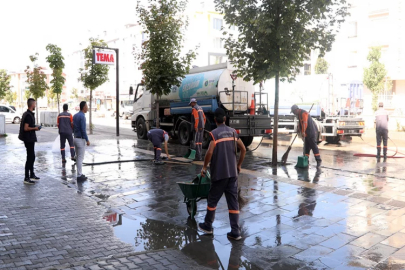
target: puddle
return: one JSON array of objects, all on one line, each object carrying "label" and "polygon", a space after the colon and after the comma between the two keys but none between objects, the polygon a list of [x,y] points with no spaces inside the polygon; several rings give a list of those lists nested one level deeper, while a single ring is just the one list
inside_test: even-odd
[{"label": "puddle", "polygon": [[104,214],[103,218],[113,226],[115,236],[121,240],[133,246],[136,252],[166,249],[175,249],[179,250],[189,257],[196,261],[199,265],[215,269],[262,269],[255,265],[244,256],[243,251],[244,246],[243,242],[233,242],[229,241],[229,244],[224,244],[216,240],[214,236],[207,236],[197,231],[197,223],[189,218],[184,227],[141,217],[130,217],[121,215],[113,211],[109,210]]}]

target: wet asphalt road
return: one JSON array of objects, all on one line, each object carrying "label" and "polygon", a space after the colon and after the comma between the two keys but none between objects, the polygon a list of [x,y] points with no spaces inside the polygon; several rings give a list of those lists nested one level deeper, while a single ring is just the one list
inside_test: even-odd
[{"label": "wet asphalt road", "polygon": [[[296,158],[303,151],[298,140],[289,156],[289,166],[274,168],[269,166],[272,149],[266,140],[256,152],[248,152],[239,181],[243,196],[248,202],[242,209],[240,218],[245,240],[235,243],[227,240],[226,234],[229,230],[227,206],[224,198],[219,202],[215,224],[214,237],[204,236],[196,230],[196,222],[202,221],[205,214],[206,200],[200,200],[195,221],[189,219],[177,181],[191,181],[201,168],[202,163],[184,164],[166,164],[162,166],[153,166],[151,162],[121,163],[84,167],[84,173],[91,179],[83,183],[75,183],[75,168],[72,163],[62,166],[58,152],[52,153],[52,145],[57,135],[57,129],[47,128],[38,133],[37,155],[38,161],[44,164],[38,173],[47,174],[89,196],[109,209],[104,215],[106,220],[114,225],[115,235],[123,241],[132,245],[135,251],[177,248],[201,265],[217,269],[230,268],[235,265],[242,269],[359,269],[375,268],[384,269],[390,266],[404,267],[402,257],[405,251],[405,232],[404,159],[392,159],[379,162],[375,159],[352,157],[355,152],[374,153],[374,148],[358,139],[338,145],[320,145],[324,167],[317,169],[312,166],[307,170],[294,168]],[[129,129],[124,129],[118,139],[112,135],[111,128],[99,126],[90,138],[92,145],[87,148],[85,162],[89,163],[137,158],[149,159],[154,148],[147,141],[137,140],[135,134]],[[8,162],[21,163],[24,158],[24,147],[12,134],[17,132],[18,126],[6,125],[9,135],[5,144],[14,154]],[[186,147],[171,143],[168,151],[180,157],[187,151]],[[279,160],[287,147],[289,138],[285,137],[279,147]],[[315,164],[312,155],[309,163]],[[258,145],[256,140],[251,147]]]}]

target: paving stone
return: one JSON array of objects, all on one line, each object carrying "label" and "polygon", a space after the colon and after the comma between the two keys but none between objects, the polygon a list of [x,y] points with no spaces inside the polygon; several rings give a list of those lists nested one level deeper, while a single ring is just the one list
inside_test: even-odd
[{"label": "paving stone", "polygon": [[382,244],[396,248],[401,248],[405,246],[405,233],[397,232],[383,241],[381,241],[381,245]]},{"label": "paving stone", "polygon": [[381,244],[376,244],[378,245],[375,245],[368,250],[362,253],[361,256],[377,263],[384,261],[386,259],[392,254],[399,249]]}]

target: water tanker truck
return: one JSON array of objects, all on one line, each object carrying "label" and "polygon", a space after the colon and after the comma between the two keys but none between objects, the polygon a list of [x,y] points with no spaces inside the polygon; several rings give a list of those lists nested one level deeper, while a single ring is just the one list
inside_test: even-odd
[{"label": "water tanker truck", "polygon": [[[179,87],[173,87],[168,95],[161,96],[159,99],[141,84],[137,85],[134,97],[133,114],[131,120],[132,126],[140,139],[146,139],[148,130],[156,127],[157,117],[156,110],[157,102],[159,109],[159,124],[161,128],[168,132],[183,145],[189,145],[192,136],[191,115],[191,109],[189,102],[191,98],[196,98],[198,104],[203,110],[206,116],[205,129],[209,131],[215,129],[214,113],[217,108],[223,108],[227,114],[226,124],[235,129],[246,146],[251,144],[254,137],[271,135],[271,120],[268,111],[268,100],[267,93],[255,92],[254,82],[247,82],[240,78],[232,77],[232,66],[228,63],[221,64],[194,68],[185,77]],[[207,147],[210,139],[208,134],[204,133],[203,148]]]}]

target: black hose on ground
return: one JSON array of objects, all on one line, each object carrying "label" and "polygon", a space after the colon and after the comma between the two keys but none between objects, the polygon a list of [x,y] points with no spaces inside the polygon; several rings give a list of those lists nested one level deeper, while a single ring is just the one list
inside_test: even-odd
[{"label": "black hose on ground", "polygon": [[82,164],[88,166],[101,165],[109,164],[120,163],[137,162],[146,161],[150,161],[153,159],[134,159],[132,160],[126,160],[110,161],[101,162],[91,163],[84,163]]},{"label": "black hose on ground", "polygon": [[262,137],[260,142],[257,147],[252,150],[247,150],[247,152],[252,152],[258,149],[262,142],[264,138],[265,137]]}]

